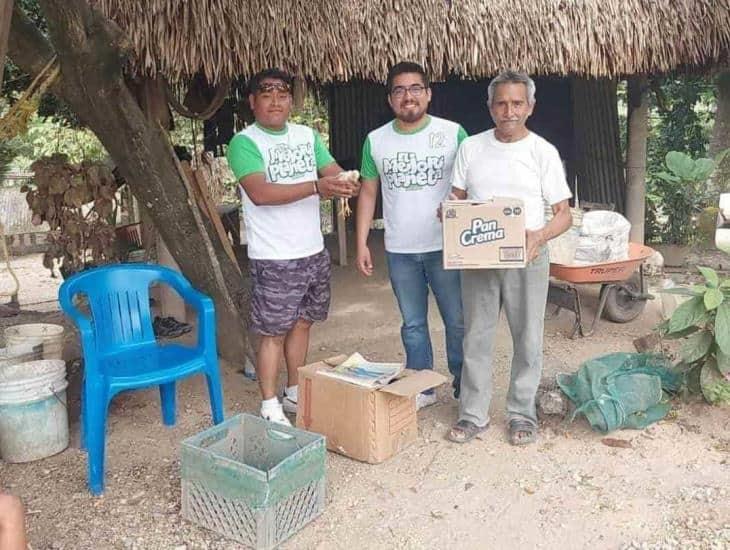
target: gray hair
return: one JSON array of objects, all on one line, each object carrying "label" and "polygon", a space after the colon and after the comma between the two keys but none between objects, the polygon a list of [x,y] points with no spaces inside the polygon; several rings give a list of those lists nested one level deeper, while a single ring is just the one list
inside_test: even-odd
[{"label": "gray hair", "polygon": [[535,102],[536,84],[531,77],[525,73],[509,70],[508,70],[501,73],[492,79],[488,87],[488,105],[491,106],[497,85],[506,83],[525,84],[527,91],[528,104],[533,105]]}]

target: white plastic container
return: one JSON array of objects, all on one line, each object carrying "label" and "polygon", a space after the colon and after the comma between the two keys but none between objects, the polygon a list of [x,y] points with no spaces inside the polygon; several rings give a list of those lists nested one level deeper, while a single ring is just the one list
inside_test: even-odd
[{"label": "white plastic container", "polygon": [[4,334],[7,348],[12,351],[16,347],[27,347],[29,342],[35,343],[40,339],[43,343],[43,359],[62,359],[64,332],[64,327],[56,324],[37,323],[35,324],[28,324],[18,325],[6,328]]},{"label": "white plastic container", "polygon": [[730,193],[725,193],[720,196],[719,206],[720,210],[719,217],[720,217],[715,238],[716,247],[720,250],[730,255]]},{"label": "white plastic container", "polygon": [[35,342],[28,342],[22,345],[19,345],[12,348],[0,348],[0,374],[4,367],[13,365],[25,362],[39,360],[43,359],[42,354],[43,350],[42,339]]},{"label": "white plastic container", "polygon": [[59,453],[68,447],[69,437],[66,392],[67,384],[65,363],[61,360],[38,360],[3,367],[0,371],[0,455],[5,462],[17,463],[33,461]]}]

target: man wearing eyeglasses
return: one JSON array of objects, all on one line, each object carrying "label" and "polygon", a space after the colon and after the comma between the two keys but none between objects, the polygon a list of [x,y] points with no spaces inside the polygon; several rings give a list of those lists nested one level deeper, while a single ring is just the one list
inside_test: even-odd
[{"label": "man wearing eyeglasses", "polygon": [[[261,416],[273,422],[291,425],[284,412],[295,413],[298,399],[298,368],[305,364],[311,324],[326,319],[330,302],[330,257],[324,246],[320,225],[320,198],[351,197],[357,192],[357,184],[335,179],[342,170],[334,160],[317,132],[308,127],[287,122],[292,106],[292,76],[278,69],[269,69],[256,74],[249,83],[249,103],[256,121],[232,138],[227,153],[229,164],[241,187],[252,282],[251,329],[258,335],[256,368],[262,396]],[[278,367],[283,356],[287,366],[288,380],[282,403],[277,397],[276,386]]]},{"label": "man wearing eyeglasses", "polygon": [[[424,69],[416,63],[401,62],[391,68],[387,79],[388,101],[396,119],[370,133],[363,147],[361,175],[363,180],[357,206],[357,268],[364,276],[372,276],[374,263],[367,240],[375,209],[378,187],[382,188],[386,259],[391,283],[402,317],[401,335],[406,354],[407,369],[433,369],[433,354],[428,324],[428,302],[429,288],[434,295],[445,327],[447,363],[454,380],[455,397],[458,396],[463,355],[462,346],[464,332],[459,271],[444,271],[442,256],[442,229],[434,213],[449,193],[452,168],[458,146],[467,133],[456,123],[429,115],[427,111],[431,98],[431,91]],[[436,395],[431,391],[417,396],[417,408],[436,403]]]}]

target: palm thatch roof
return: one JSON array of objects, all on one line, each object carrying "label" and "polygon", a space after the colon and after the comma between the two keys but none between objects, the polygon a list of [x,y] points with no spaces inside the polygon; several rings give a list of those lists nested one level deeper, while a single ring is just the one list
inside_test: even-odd
[{"label": "palm thatch roof", "polygon": [[665,72],[681,66],[705,66],[730,59],[730,0],[279,0],[94,0],[95,4],[125,30],[137,55],[131,64],[134,72],[166,75],[173,80],[184,79],[200,71],[211,81],[251,74],[265,67],[278,66],[317,82],[363,78],[383,81],[390,65],[404,58],[422,63],[435,79],[452,73],[474,78],[485,77],[511,66],[536,74],[603,76]]}]

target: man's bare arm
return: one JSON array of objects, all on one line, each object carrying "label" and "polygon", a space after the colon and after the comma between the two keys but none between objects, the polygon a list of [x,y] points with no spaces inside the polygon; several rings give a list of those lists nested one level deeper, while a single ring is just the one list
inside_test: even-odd
[{"label": "man's bare arm", "polygon": [[572,226],[572,217],[569,206],[568,199],[552,205],[554,217],[541,229],[533,231],[530,230],[526,231],[527,260],[530,261],[537,257],[539,249],[550,240],[560,235]]},{"label": "man's bare arm", "polygon": [[451,188],[451,192],[457,199],[458,200],[464,200],[467,198],[467,194],[466,190],[460,189],[452,186]]},{"label": "man's bare arm", "polygon": [[322,177],[316,181],[312,181],[286,185],[267,182],[263,173],[259,172],[250,174],[242,178],[239,182],[251,201],[258,206],[266,206],[288,204],[318,194],[323,198],[342,197],[349,198],[355,194],[354,186],[350,183],[336,179],[336,175],[343,171],[336,162],[321,168],[320,174]]}]

